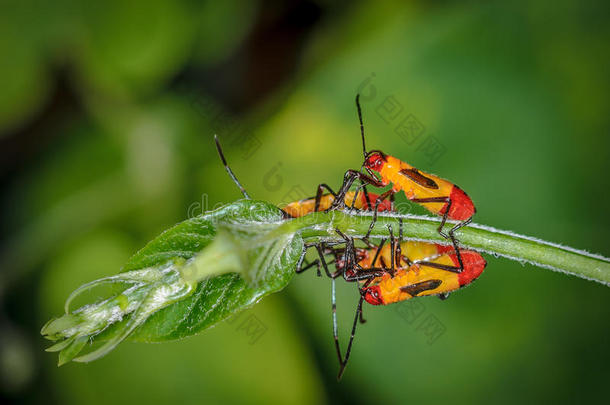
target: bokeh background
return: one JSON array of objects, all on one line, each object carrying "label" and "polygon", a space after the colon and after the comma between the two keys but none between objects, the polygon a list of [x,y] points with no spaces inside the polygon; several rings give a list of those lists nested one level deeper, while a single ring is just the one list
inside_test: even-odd
[{"label": "bokeh background", "polygon": [[[39,327],[61,312],[66,295],[80,284],[116,272],[133,252],[172,224],[241,196],[224,172],[213,146],[212,133],[219,133],[232,167],[253,197],[280,204],[312,194],[320,181],[338,187],[346,168],[358,168],[362,160],[354,97],[361,90],[369,148],[381,148],[423,169],[452,179],[471,195],[479,208],[475,221],[607,255],[610,124],[610,7],[604,1],[516,2],[293,1],[91,1],[63,0],[52,2],[3,0],[0,4],[0,160],[1,201],[0,272],[0,393],[11,402],[56,404],[199,403],[460,403],[605,402],[610,371],[610,292],[606,286],[490,256],[487,270],[475,284],[443,302],[433,298],[382,308],[365,307],[366,324],[359,328],[350,364],[341,384],[336,382],[337,365],[331,336],[330,283],[312,273],[296,277],[287,289],[263,300],[242,317],[256,320],[265,330],[253,337],[235,320],[183,341],[154,345],[125,343],[107,357],[88,365],[70,363],[57,369],[57,354],[45,353]],[[338,297],[342,337],[346,338],[357,297],[353,286],[341,284]],[[433,319],[442,332],[432,334],[421,322]]]}]

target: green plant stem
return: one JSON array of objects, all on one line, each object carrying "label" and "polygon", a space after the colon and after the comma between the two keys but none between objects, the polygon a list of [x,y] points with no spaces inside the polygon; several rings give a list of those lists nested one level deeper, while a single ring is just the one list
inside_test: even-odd
[{"label": "green plant stem", "polygon": [[[461,246],[503,257],[570,274],[604,284],[610,285],[610,259],[574,249],[476,224],[472,224],[455,232]],[[339,229],[348,236],[361,237],[367,233],[371,220],[371,215],[354,212],[332,211],[311,214],[291,221],[279,227],[276,231],[281,232],[298,230],[306,243],[322,240],[342,240],[334,229]],[[395,236],[397,236],[402,218],[404,239],[437,242],[447,244],[447,240],[443,239],[438,233],[439,220],[435,218],[409,215],[380,215],[371,233],[371,238],[389,238],[388,225],[392,227]],[[452,223],[448,222],[445,229],[448,230]]]}]

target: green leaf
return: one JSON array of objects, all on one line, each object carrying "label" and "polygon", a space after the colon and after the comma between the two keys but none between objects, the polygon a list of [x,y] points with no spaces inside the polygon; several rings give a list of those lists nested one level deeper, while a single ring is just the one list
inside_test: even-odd
[{"label": "green leaf", "polygon": [[[131,336],[130,340],[146,342],[157,342],[182,338],[195,334],[239,311],[253,305],[266,295],[283,289],[294,275],[294,270],[303,248],[302,238],[292,232],[274,234],[274,230],[284,223],[282,211],[267,203],[242,200],[236,203],[226,206],[213,218],[217,221],[212,231],[202,236],[198,242],[195,233],[206,226],[198,221],[200,217],[181,223],[160,236],[135,255],[126,265],[127,269],[149,264],[160,256],[165,257],[176,253],[176,247],[184,252],[193,251],[201,244],[210,244],[210,234],[216,235],[217,248],[205,251],[182,270],[186,279],[192,278],[192,268],[216,267],[220,261],[211,260],[207,254],[221,254],[229,250],[235,255],[245,255],[248,266],[240,274],[231,273],[207,279],[199,283],[193,295],[155,314]],[[233,237],[231,242],[224,233],[216,234],[218,229],[230,232]],[[245,259],[237,257],[237,263]]]},{"label": "green leaf", "polygon": [[[277,233],[272,232],[284,223],[282,211],[267,203],[249,200],[241,200],[179,224],[161,234],[133,256],[118,275],[104,278],[82,286],[68,298],[65,315],[46,324],[40,332],[49,339],[59,341],[48,351],[60,351],[60,365],[71,360],[87,362],[105,355],[126,339],[143,342],[159,342],[191,336],[254,304],[263,297],[286,286],[294,274],[294,268],[303,248],[302,239],[293,233]],[[89,290],[108,283],[119,284],[125,287],[118,293],[69,312],[69,304],[76,297]],[[83,348],[88,340],[94,343],[103,342],[102,346],[85,355],[75,357]]]}]

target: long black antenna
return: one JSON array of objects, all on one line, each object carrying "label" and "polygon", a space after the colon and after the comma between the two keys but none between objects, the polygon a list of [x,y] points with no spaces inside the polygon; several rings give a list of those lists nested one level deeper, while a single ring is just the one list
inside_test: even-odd
[{"label": "long black antenna", "polygon": [[360,94],[357,94],[355,101],[356,103],[357,109],[360,125],[361,134],[363,151],[364,158],[366,158],[367,152],[365,144],[365,137],[363,121],[360,103],[359,98],[360,100]]},{"label": "long black antenna", "polygon": [[238,180],[228,165],[221,148],[217,134],[215,134],[214,137],[216,145],[217,150],[223,164],[227,172],[233,181],[239,188],[243,195],[245,199],[250,199],[250,197],[244,188]]}]

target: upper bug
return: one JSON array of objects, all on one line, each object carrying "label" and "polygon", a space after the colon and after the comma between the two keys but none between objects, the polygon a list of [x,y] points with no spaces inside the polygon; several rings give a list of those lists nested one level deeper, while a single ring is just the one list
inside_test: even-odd
[{"label": "upper bug", "polygon": [[[441,236],[451,240],[459,260],[461,270],[463,265],[454,232],[469,223],[476,211],[473,201],[459,186],[435,175],[426,173],[397,158],[378,150],[367,151],[366,146],[364,128],[360,103],[357,94],[356,103],[360,126],[364,161],[362,166],[368,174],[349,169],[345,174],[343,184],[338,196],[343,197],[357,178],[364,184],[369,184],[378,187],[392,186],[391,193],[402,191],[410,201],[417,203],[436,215],[441,216],[441,221],[437,230]],[[446,234],[443,230],[444,226],[447,219],[461,221],[453,226]],[[342,198],[338,198],[331,208],[336,209],[341,208],[341,202]],[[374,228],[372,223],[369,232]]]},{"label": "upper bug", "polygon": [[432,213],[443,217],[442,226],[447,219],[463,221],[469,220],[475,213],[476,209],[471,199],[460,187],[449,181],[434,175],[423,172],[403,161],[378,150],[367,151],[360,102],[357,94],[356,103],[360,125],[364,159],[363,166],[372,178],[376,178],[383,187],[391,184],[394,192],[403,191],[408,199],[421,205]]}]

